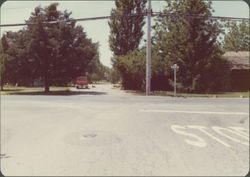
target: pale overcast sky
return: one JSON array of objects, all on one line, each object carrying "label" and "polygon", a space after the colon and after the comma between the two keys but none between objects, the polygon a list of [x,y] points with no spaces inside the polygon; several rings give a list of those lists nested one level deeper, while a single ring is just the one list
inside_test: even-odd
[{"label": "pale overcast sky", "polygon": [[[30,14],[36,6],[40,5],[43,7],[55,2],[59,2],[59,10],[67,10],[72,12],[72,18],[81,18],[101,16],[105,16],[110,15],[111,8],[115,6],[113,1],[86,1],[82,1],[6,1],[1,7],[1,24],[22,23],[29,18]],[[98,20],[96,21],[78,22],[78,24],[82,25],[89,38],[90,38],[95,42],[100,42],[100,59],[103,64],[107,66],[111,66],[111,61],[110,59],[112,55],[111,51],[109,49],[108,39],[109,33],[109,27],[107,21],[109,20]],[[215,11],[213,15],[218,16],[223,16],[238,17],[249,18],[249,8],[247,4],[243,1],[239,0],[240,1],[213,1],[213,7]],[[158,11],[162,10],[165,4],[163,0],[152,0],[152,5],[153,11]],[[6,27],[1,29],[1,34],[6,31],[17,31],[23,27]]]}]

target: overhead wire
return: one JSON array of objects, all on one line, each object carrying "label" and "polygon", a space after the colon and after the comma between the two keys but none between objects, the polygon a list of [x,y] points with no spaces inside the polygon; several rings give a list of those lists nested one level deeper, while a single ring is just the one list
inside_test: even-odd
[{"label": "overhead wire", "polygon": [[177,17],[191,18],[204,19],[220,20],[224,21],[223,20],[227,21],[230,20],[249,20],[249,18],[235,17],[218,16],[206,15],[194,14],[178,13],[165,13],[159,12],[155,12],[154,11],[153,16],[166,17],[172,18]]},{"label": "overhead wire", "polygon": [[[248,20],[249,22],[249,18],[232,17],[214,16],[207,16],[196,14],[175,13],[170,13],[154,12],[150,12],[152,13],[152,17],[160,17],[173,18],[177,18],[182,17],[192,19],[196,18],[201,19],[221,20],[224,21],[237,21]],[[109,19],[113,16],[99,16],[97,17],[93,17],[81,18],[65,20],[59,20],[55,21],[43,22],[43,24],[56,24],[62,22],[71,22],[75,21],[76,22],[87,21],[96,20]],[[0,27],[9,27],[18,26],[33,25],[36,23],[14,23],[12,24],[0,24]],[[114,17],[135,17],[139,15],[147,16],[146,15],[148,14],[146,12],[138,14],[139,13],[137,13],[126,15],[122,15],[120,16],[118,15]]]}]

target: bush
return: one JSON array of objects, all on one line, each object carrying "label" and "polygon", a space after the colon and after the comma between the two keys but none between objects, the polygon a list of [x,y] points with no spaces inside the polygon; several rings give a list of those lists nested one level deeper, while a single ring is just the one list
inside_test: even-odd
[{"label": "bush", "polygon": [[114,61],[114,67],[119,73],[121,77],[122,81],[122,87],[127,90],[143,90],[145,85],[145,54],[142,52],[138,50],[137,50],[130,52],[126,55],[117,57]]}]

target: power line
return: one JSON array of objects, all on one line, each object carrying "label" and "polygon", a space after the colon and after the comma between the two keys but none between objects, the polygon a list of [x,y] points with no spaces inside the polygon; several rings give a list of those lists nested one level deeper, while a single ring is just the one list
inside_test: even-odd
[{"label": "power line", "polygon": [[[101,17],[97,17],[85,18],[73,19],[65,21],[65,20],[52,21],[48,22],[43,22],[43,24],[56,24],[62,22],[68,22],[79,21],[83,21],[98,20],[104,19],[108,19],[112,16],[103,16]],[[37,23],[18,23],[16,24],[1,24],[0,27],[7,27],[20,26],[33,25]]]},{"label": "power line", "polygon": [[[249,18],[231,17],[213,16],[205,16],[196,14],[192,15],[193,14],[175,13],[168,13],[156,12],[152,12],[152,17],[157,17],[155,16],[161,17],[172,18],[176,18],[181,17],[195,19],[193,18],[204,19],[219,20],[226,21],[230,21],[245,20],[249,20]],[[91,17],[85,18],[71,19],[66,21],[64,20],[53,21],[47,22],[43,22],[43,24],[56,24],[62,22],[84,21],[99,20],[105,19],[109,19],[112,17],[110,16],[101,16],[97,17]],[[0,27],[5,27],[22,26],[29,25],[33,25],[36,23],[17,23],[13,24],[0,24]],[[116,17],[135,17],[139,15],[143,15],[146,16],[146,13],[142,13],[140,14],[132,14],[125,16],[124,15],[118,16]]]},{"label": "power line", "polygon": [[249,18],[234,17],[212,16],[208,16],[196,14],[192,14],[178,13],[166,13],[158,12],[154,12],[153,14],[154,16],[165,17],[174,18],[178,17],[191,18],[203,19],[220,20],[230,21],[231,20],[235,21],[240,20],[249,20]]},{"label": "power line", "polygon": [[[78,22],[83,21],[98,20],[107,19],[111,19],[112,16],[98,16],[100,17],[96,17],[80,18],[75,19],[63,20],[51,21],[47,22],[43,22],[43,24],[55,24],[63,22],[71,22],[76,21],[74,22],[80,21]],[[18,26],[33,25],[37,23],[17,23],[15,24],[1,24],[0,27],[9,27]],[[139,15],[143,15],[144,17],[146,13],[133,13],[135,14],[123,15],[119,16],[120,17],[137,17]],[[118,18],[118,14],[117,16]]]}]

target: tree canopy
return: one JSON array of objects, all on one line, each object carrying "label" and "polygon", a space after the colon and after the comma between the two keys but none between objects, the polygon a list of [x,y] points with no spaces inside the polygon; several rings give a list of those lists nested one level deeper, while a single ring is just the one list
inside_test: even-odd
[{"label": "tree canopy", "polygon": [[128,73],[123,68],[129,66],[129,63],[126,63],[129,58],[125,59],[127,54],[135,54],[134,51],[138,49],[142,38],[144,33],[142,29],[145,23],[144,18],[145,7],[147,0],[115,0],[115,8],[111,10],[111,18],[109,22],[110,30],[109,42],[110,48],[113,53],[113,57],[112,60],[114,69],[118,71],[120,76],[121,76],[123,87],[128,88],[132,88],[132,87],[136,81],[131,80]]},{"label": "tree canopy", "polygon": [[145,52],[143,52],[139,50],[135,50],[130,52],[126,55],[117,57],[114,67],[118,69],[122,78],[122,84],[124,89],[135,90],[133,89],[139,90],[144,89],[145,84],[144,80],[145,76]]},{"label": "tree canopy", "polygon": [[[79,75],[85,75],[95,64],[99,62],[99,58],[98,43],[93,43],[91,39],[89,39],[81,26],[77,26],[75,21],[70,17],[72,13],[65,11],[62,12],[57,10],[58,3],[54,3],[44,8],[38,6],[31,14],[30,18],[26,21],[29,25],[18,32],[7,32],[6,36],[9,46],[7,53],[9,57],[9,68],[7,72],[17,82],[24,80],[29,82],[35,79],[41,79],[44,81],[45,91],[48,92],[50,84],[63,84],[67,83]],[[57,21],[57,23],[49,23]],[[17,68],[14,71],[13,68]]]},{"label": "tree canopy", "polygon": [[111,10],[111,20],[109,21],[110,31],[109,42],[111,51],[112,51],[115,56],[125,55],[130,51],[137,49],[140,43],[142,37],[144,33],[143,32],[142,28],[145,23],[144,20],[144,15],[146,0],[115,0],[115,6],[117,7]]},{"label": "tree canopy", "polygon": [[229,33],[226,33],[223,46],[226,51],[249,51],[250,43],[249,25],[249,21],[243,21],[239,23],[236,22],[232,22],[226,25],[226,27],[229,27],[228,32]]},{"label": "tree canopy", "polygon": [[[175,63],[179,65],[178,77],[179,89],[185,91],[210,91],[224,88],[222,79],[223,75],[222,71],[224,71],[226,61],[221,60],[222,51],[219,43],[217,39],[219,34],[222,32],[219,23],[208,18],[212,13],[211,1],[195,0],[190,0],[176,1],[166,0],[167,5],[163,12],[170,15],[159,17],[154,29],[155,29],[155,48],[161,52],[162,62],[164,61],[166,67],[167,73],[165,73],[169,78],[171,84],[173,79],[171,66]],[[203,16],[203,18],[191,18],[195,15]]]},{"label": "tree canopy", "polygon": [[3,80],[4,76],[5,68],[6,56],[4,50],[5,46],[4,48],[4,43],[5,37],[3,37],[0,41],[0,80],[1,78],[0,82],[1,86],[1,90],[3,90],[4,78]]}]

